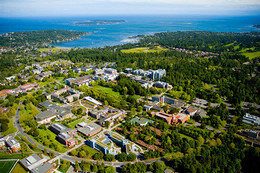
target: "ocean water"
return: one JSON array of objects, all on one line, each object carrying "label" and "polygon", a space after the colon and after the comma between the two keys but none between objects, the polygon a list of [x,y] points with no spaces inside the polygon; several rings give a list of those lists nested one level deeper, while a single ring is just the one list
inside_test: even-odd
[{"label": "ocean water", "polygon": [[[101,47],[113,45],[123,44],[128,42],[127,37],[142,34],[152,34],[157,32],[172,31],[202,31],[225,32],[241,32],[260,31],[260,30],[252,26],[256,24],[260,24],[260,16],[194,16],[162,15],[153,16],[149,15],[150,16],[97,16],[77,17],[73,17],[31,18],[0,18],[0,34],[5,33],[12,32],[27,31],[49,29],[62,29],[79,31],[96,32],[92,34],[85,36],[81,39],[62,43],[54,44],[55,46],[66,47],[86,47],[90,48],[97,47]],[[112,25],[98,25],[72,26],[71,23],[76,22],[81,22],[89,20],[94,20],[97,19],[103,20],[107,19],[124,20],[128,22]]]}]

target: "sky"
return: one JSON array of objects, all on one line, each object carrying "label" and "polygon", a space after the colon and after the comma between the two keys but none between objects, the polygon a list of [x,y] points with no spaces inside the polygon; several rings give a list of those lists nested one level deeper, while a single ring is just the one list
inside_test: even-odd
[{"label": "sky", "polygon": [[149,15],[164,14],[183,14],[187,15],[191,14],[204,15],[260,15],[260,0],[0,0],[0,17],[18,17],[29,16],[33,17],[42,16],[77,16],[100,15],[134,15],[145,14]]}]

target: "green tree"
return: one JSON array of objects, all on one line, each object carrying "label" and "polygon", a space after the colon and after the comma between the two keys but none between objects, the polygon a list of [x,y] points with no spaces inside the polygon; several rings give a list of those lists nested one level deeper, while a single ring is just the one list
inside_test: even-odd
[{"label": "green tree", "polygon": [[117,159],[118,161],[123,162],[127,160],[127,154],[123,152],[117,155]]},{"label": "green tree", "polygon": [[104,160],[107,161],[113,161],[115,158],[115,156],[111,154],[107,154],[104,156]]},{"label": "green tree", "polygon": [[136,156],[137,158],[136,154],[135,154],[131,152],[127,157],[127,161],[132,161],[136,160]]},{"label": "green tree", "polygon": [[75,170],[81,170],[79,164],[78,160],[76,160],[75,163]]},{"label": "green tree", "polygon": [[107,166],[105,169],[105,173],[115,173],[115,168],[112,166]]}]

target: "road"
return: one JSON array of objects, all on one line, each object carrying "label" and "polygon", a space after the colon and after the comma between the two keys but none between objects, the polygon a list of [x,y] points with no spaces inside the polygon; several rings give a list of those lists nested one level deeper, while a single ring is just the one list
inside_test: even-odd
[{"label": "road", "polygon": [[[116,167],[120,167],[128,163],[143,162],[147,164],[149,164],[158,161],[162,161],[161,157],[160,159],[159,159],[144,161],[137,160],[133,162],[123,162],[113,161],[115,162],[98,161],[90,159],[86,159],[75,157],[69,156],[68,154],[70,151],[75,149],[85,144],[85,141],[81,141],[82,143],[76,146],[64,153],[60,153],[50,149],[38,143],[25,133],[21,126],[19,122],[20,114],[20,110],[18,107],[15,118],[14,125],[17,129],[17,132],[12,135],[21,134],[22,136],[26,136],[28,141],[33,144],[37,144],[39,149],[43,150],[45,149],[49,152],[53,152],[56,157],[51,160],[54,161],[61,158],[61,159],[66,160],[74,164],[77,159],[79,162],[84,161],[90,161],[96,164],[97,162],[102,163],[103,163],[106,165],[110,165]],[[109,128],[110,131],[114,128],[121,124],[119,124],[111,128]]]}]

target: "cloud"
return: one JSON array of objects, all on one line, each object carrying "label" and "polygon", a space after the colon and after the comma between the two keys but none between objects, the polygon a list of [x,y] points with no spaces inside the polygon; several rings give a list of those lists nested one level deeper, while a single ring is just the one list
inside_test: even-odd
[{"label": "cloud", "polygon": [[260,0],[43,0],[45,1],[37,0],[0,0],[0,16],[33,16],[72,15],[110,14],[179,14],[183,14],[185,13],[190,14],[194,13],[199,14],[220,14],[229,13],[234,10],[241,11],[252,10],[256,11],[260,11]]}]

